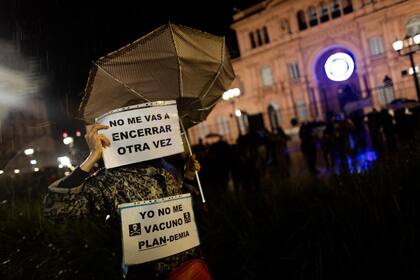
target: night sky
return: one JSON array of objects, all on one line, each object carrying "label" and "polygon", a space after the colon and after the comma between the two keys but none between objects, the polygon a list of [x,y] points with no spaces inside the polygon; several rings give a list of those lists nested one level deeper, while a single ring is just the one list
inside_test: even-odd
[{"label": "night sky", "polygon": [[188,26],[219,35],[225,35],[232,58],[238,56],[236,37],[230,26],[234,9],[243,9],[259,1],[255,0],[167,1],[78,1],[54,0],[39,1],[9,0],[9,2],[2,1],[0,14],[3,27],[1,36],[17,36],[25,55],[39,58],[41,63],[41,70],[48,80],[44,93],[48,97],[51,120],[61,122],[63,110],[69,109],[68,119],[75,115],[87,80],[89,70],[93,61],[106,54],[125,45],[169,21]]}]

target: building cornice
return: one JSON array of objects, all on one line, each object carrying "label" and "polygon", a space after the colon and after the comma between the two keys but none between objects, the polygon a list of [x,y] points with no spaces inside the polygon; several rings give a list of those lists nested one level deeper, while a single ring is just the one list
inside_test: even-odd
[{"label": "building cornice", "polygon": [[[248,50],[242,55],[234,60],[233,63],[238,63],[251,57],[266,52],[270,52],[274,48],[280,50],[289,48],[291,44],[300,44],[304,47],[319,43],[319,41],[332,40],[340,36],[344,36],[346,32],[353,30],[363,21],[370,20],[372,15],[382,13],[395,6],[412,2],[412,0],[400,0],[377,8],[367,12],[362,9],[341,17],[331,22],[332,24],[334,21],[334,25],[328,24],[321,24],[303,31],[298,32],[291,35],[286,39],[274,40],[269,44],[252,50]],[[279,4],[272,0],[272,5],[276,6],[286,0],[279,0]]]}]

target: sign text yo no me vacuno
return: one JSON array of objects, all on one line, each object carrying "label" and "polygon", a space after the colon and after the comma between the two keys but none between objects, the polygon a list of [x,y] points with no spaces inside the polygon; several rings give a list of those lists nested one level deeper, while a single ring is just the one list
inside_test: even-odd
[{"label": "sign text yo no me vacuno", "polygon": [[200,244],[192,205],[191,194],[183,194],[175,196],[158,199],[153,201],[136,203],[126,203],[118,206],[121,214],[123,243],[123,255],[124,263],[128,265],[143,263],[176,254],[194,247]]}]

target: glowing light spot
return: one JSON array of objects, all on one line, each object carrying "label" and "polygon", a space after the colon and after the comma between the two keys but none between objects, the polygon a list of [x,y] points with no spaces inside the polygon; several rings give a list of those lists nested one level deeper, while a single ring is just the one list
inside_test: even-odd
[{"label": "glowing light spot", "polygon": [[29,149],[25,149],[24,152],[25,155],[30,155],[34,154],[34,149],[32,148],[27,148]]},{"label": "glowing light spot", "polygon": [[343,81],[348,80],[353,73],[355,68],[354,62],[351,56],[347,54],[342,52],[338,52],[331,55],[326,61],[324,66],[325,72],[328,78],[333,81]]}]

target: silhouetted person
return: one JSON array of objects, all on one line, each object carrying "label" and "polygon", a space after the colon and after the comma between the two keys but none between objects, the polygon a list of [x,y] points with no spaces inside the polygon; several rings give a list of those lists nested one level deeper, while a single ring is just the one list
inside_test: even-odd
[{"label": "silhouetted person", "polygon": [[352,135],[354,141],[355,147],[355,153],[366,150],[366,133],[364,125],[364,116],[362,111],[358,110],[358,111],[353,112],[350,117],[354,125],[354,129]]},{"label": "silhouetted person", "polygon": [[412,116],[407,114],[405,108],[401,108],[394,111],[394,115],[396,131],[398,135],[399,140],[404,143],[409,142],[412,138],[413,140],[413,133],[414,125]]},{"label": "silhouetted person", "polygon": [[220,137],[220,140],[210,146],[208,150],[207,160],[207,164],[209,175],[209,179],[214,187],[220,188],[226,190],[229,179],[231,159],[231,154],[230,145]]},{"label": "silhouetted person", "polygon": [[382,109],[380,113],[381,115],[381,121],[383,132],[385,137],[386,145],[389,151],[394,151],[396,147],[395,130],[395,126],[393,122],[393,118],[387,109]]},{"label": "silhouetted person", "polygon": [[290,136],[286,134],[281,126],[277,126],[277,132],[275,133],[273,137],[274,147],[274,156],[275,162],[278,166],[282,176],[287,177],[291,176],[290,175],[290,156],[288,152],[287,143],[287,142],[291,140]]},{"label": "silhouetted person", "polygon": [[413,108],[412,107],[411,111],[413,114],[414,129],[414,133],[417,140],[420,136],[420,106],[418,106]]},{"label": "silhouetted person", "polygon": [[299,136],[301,140],[301,150],[303,154],[309,170],[312,174],[318,174],[319,172],[316,167],[317,156],[316,139],[314,135],[313,129],[313,125],[310,123],[305,122],[301,126],[299,132]]},{"label": "silhouetted person", "polygon": [[383,140],[381,132],[381,117],[379,112],[374,108],[373,108],[372,112],[368,113],[367,116],[367,123],[369,130],[372,148],[378,152],[378,153],[382,153],[383,151]]},{"label": "silhouetted person", "polygon": [[352,154],[351,153],[351,149],[350,140],[351,133],[355,130],[354,125],[350,119],[346,118],[337,122],[337,128],[336,139],[337,149],[341,164],[341,167],[346,168],[348,167],[347,157]]},{"label": "silhouetted person", "polygon": [[250,190],[255,190],[259,188],[260,184],[260,180],[258,166],[258,148],[259,144],[258,138],[255,132],[239,136],[237,140],[237,150],[240,157],[241,167],[239,171],[240,172],[239,176],[241,184],[245,189]]},{"label": "silhouetted person", "polygon": [[326,125],[321,141],[321,146],[324,158],[326,165],[327,168],[334,167],[335,165],[335,161],[336,139],[336,131],[334,123],[335,122],[329,121]]}]

